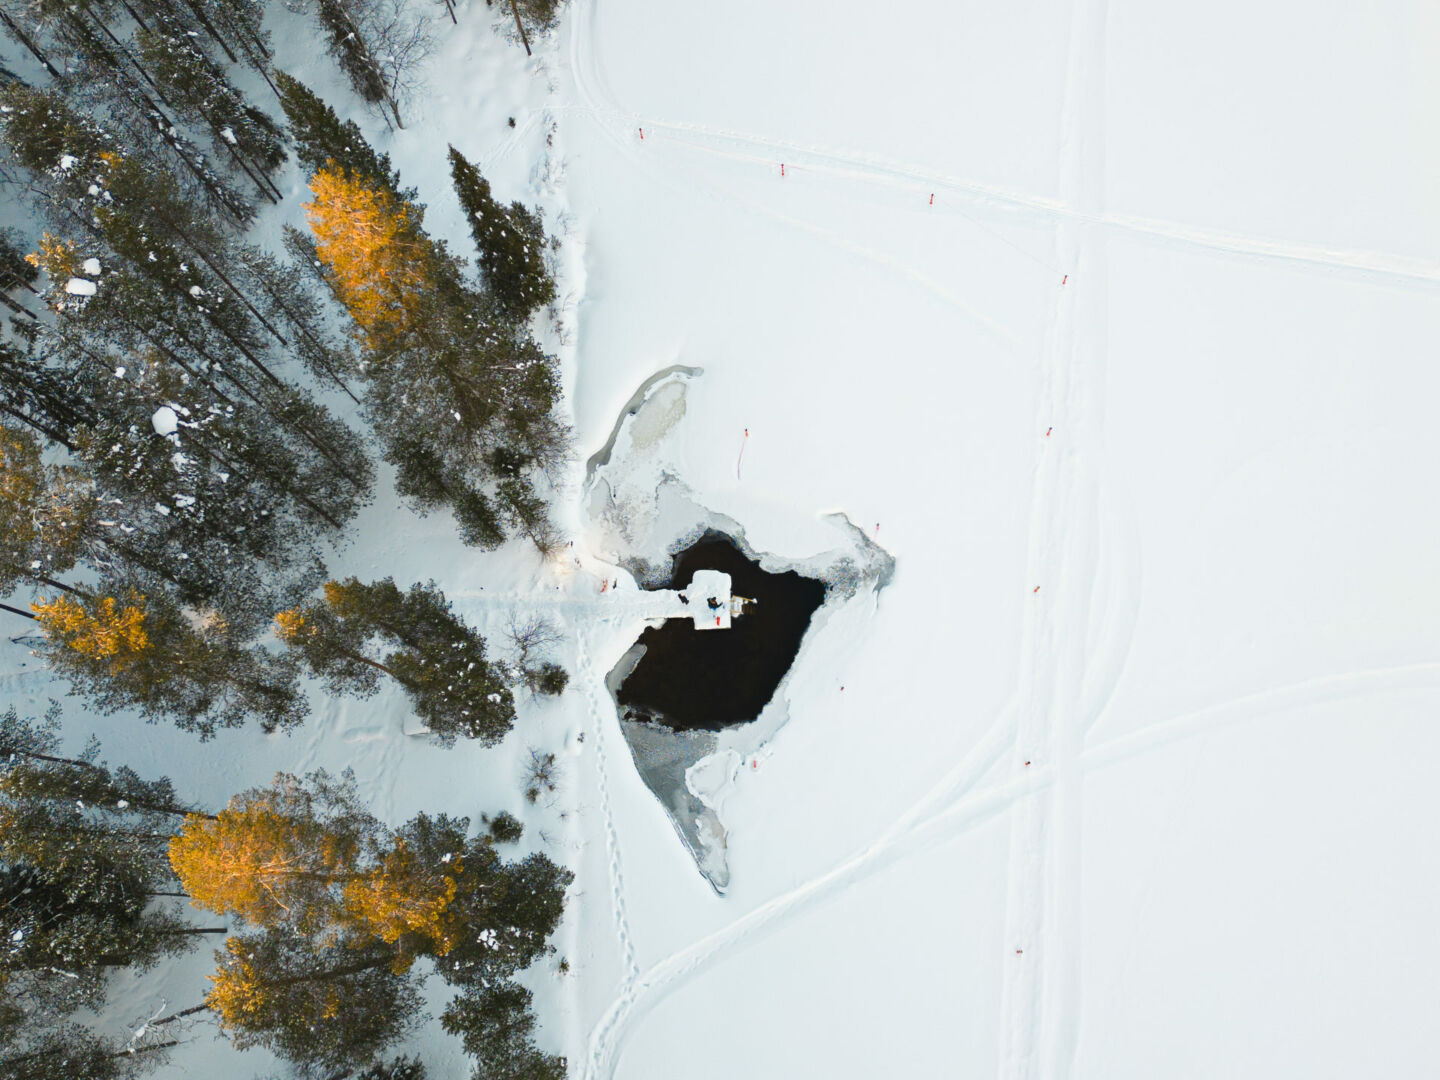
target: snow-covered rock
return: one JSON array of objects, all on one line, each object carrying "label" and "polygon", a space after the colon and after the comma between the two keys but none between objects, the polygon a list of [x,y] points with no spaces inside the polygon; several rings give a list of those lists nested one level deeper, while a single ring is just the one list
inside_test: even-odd
[{"label": "snow-covered rock", "polygon": [[65,292],[70,295],[87,297],[95,295],[97,291],[96,283],[82,278],[72,277],[67,282],[65,286]]},{"label": "snow-covered rock", "polygon": [[152,426],[157,435],[170,436],[178,430],[178,417],[174,409],[168,406],[160,406],[151,417]]}]

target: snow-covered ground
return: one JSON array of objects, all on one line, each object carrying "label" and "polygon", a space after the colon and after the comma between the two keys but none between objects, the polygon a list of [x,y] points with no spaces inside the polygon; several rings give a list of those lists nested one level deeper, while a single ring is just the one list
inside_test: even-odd
[{"label": "snow-covered ground", "polygon": [[[447,140],[480,164],[501,197],[540,203],[563,240],[561,321],[546,339],[564,358],[580,453],[564,513],[580,557],[540,567],[519,545],[482,557],[460,546],[445,514],[421,521],[382,497],[332,571],[438,581],[464,614],[498,639],[511,605],[551,611],[566,630],[573,688],[558,704],[525,703],[520,728],[497,753],[402,737],[403,698],[321,703],[309,728],[291,738],[232,732],[203,747],[176,731],[111,724],[109,756],[175,776],[181,792],[214,801],[279,769],[353,766],[383,816],[513,810],[531,823],[525,842],[568,862],[579,875],[559,946],[573,974],[535,977],[546,1048],[562,1049],[583,1079],[935,1076],[1024,1078],[1422,1076],[1433,1070],[1440,934],[1436,927],[1440,588],[1440,439],[1431,415],[1440,390],[1440,9],[1424,0],[1342,5],[1061,0],[683,4],[575,0],[533,61],[489,34],[483,6],[462,9],[408,130],[381,142],[428,205],[427,225],[469,251],[443,160]],[[795,563],[836,547],[833,512],[844,512],[898,560],[889,587],[823,611],[786,684],[789,720],[723,795],[731,884],[712,891],[632,765],[601,680],[641,626],[629,580],[605,563],[583,469],[646,378],[675,364],[698,369],[658,458],[702,507],[740,523],[753,549]],[[560,794],[551,805],[525,806],[516,776],[527,749],[568,743]],[[281,66],[346,101],[334,66],[300,32],[280,38]],[[192,1046],[163,1075],[250,1075],[263,1059]],[[458,1047],[432,1029],[420,1045],[437,1080],[467,1075]],[[6,695],[38,703],[51,689],[7,645]],[[182,1008],[204,991],[205,955],[176,963],[167,999]],[[116,1010],[139,1019],[159,1005],[151,979]]]},{"label": "snow-covered ground", "polygon": [[[824,546],[821,515],[843,509],[898,558],[896,578],[871,610],[843,609],[811,636],[788,686],[790,719],[759,769],[742,771],[725,805],[732,879],[724,899],[706,889],[623,756],[586,757],[583,783],[601,767],[618,849],[606,851],[594,813],[581,872],[580,1074],[588,1078],[936,1075],[1026,1077],[1425,1075],[1433,1055],[1436,866],[1437,524],[1436,344],[1440,344],[1440,99],[1434,65],[1440,26],[1434,5],[1172,4],[1093,0],[973,3],[669,5],[583,0],[570,9],[560,59],[567,198],[585,249],[574,401],[582,449],[598,446],[632,388],[670,363],[701,367],[671,461],[702,503],[741,522],[756,549],[799,560]],[[742,481],[734,461],[749,428]]]}]

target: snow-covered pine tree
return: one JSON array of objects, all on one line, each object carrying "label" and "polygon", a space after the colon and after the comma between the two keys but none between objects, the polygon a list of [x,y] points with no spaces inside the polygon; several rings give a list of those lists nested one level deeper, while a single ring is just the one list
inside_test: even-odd
[{"label": "snow-covered pine tree", "polygon": [[238,1049],[263,1047],[304,1069],[326,1076],[365,1066],[409,1033],[418,1023],[420,1004],[417,975],[392,971],[393,950],[378,941],[342,939],[327,944],[283,930],[261,930],[231,937],[217,957],[218,967],[205,1003],[216,1016],[221,1029]]},{"label": "snow-covered pine tree", "polygon": [[198,36],[167,16],[160,16],[136,35],[141,58],[155,82],[183,118],[207,126],[222,153],[232,147],[240,166],[262,190],[268,190],[277,201],[282,195],[271,178],[287,158],[279,127],[264,113],[248,104],[223,70],[200,48]]},{"label": "snow-covered pine tree", "polygon": [[269,64],[271,57],[268,33],[263,28],[263,6],[253,0],[130,0],[127,10],[144,16],[143,28],[165,21],[199,37],[202,31],[204,39],[219,47],[228,61],[245,63],[269,81]]},{"label": "snow-covered pine tree", "polygon": [[[201,610],[214,608],[233,630],[247,633],[260,629],[275,609],[308,592],[324,576],[315,542],[320,535],[337,530],[355,506],[354,490],[331,477],[328,461],[272,425],[286,421],[286,404],[278,402],[263,412],[246,400],[227,397],[151,351],[137,356],[83,354],[66,366],[78,399],[86,400],[96,413],[91,421],[65,433],[96,509],[79,520],[79,531],[96,566],[121,561],[149,578],[144,591],[156,589],[155,578],[168,584],[178,601]],[[77,500],[57,498],[52,482],[44,488],[50,504],[74,505]],[[55,354],[63,358],[71,343],[59,341]],[[291,400],[288,408],[305,409],[306,401]],[[329,418],[308,416],[311,426]]]},{"label": "snow-covered pine tree", "polygon": [[127,768],[112,769],[100,761],[94,743],[77,756],[63,756],[53,715],[43,723],[21,717],[12,709],[0,717],[0,926],[8,947],[0,962],[1,980],[25,972],[30,993],[44,997],[66,1014],[79,1006],[96,1007],[103,1000],[107,973],[122,966],[144,971],[159,958],[193,947],[195,934],[225,931],[190,926],[173,905],[155,904],[156,897],[173,897],[175,879],[166,858],[169,840],[189,808],[180,804],[167,778],[146,781]]},{"label": "snow-covered pine tree", "polygon": [[[113,370],[97,362],[72,368],[68,383],[76,400],[95,410],[92,420],[60,434],[76,456],[70,466],[41,466],[38,443],[15,424],[3,429],[7,451],[0,460],[0,520],[12,523],[0,548],[0,584],[28,580],[73,593],[62,577],[80,560],[101,571],[123,565],[147,593],[166,591],[196,610],[214,610],[234,632],[261,629],[275,608],[307,593],[324,575],[312,542],[315,532],[331,527],[324,520],[326,491],[317,491],[310,500],[300,486],[312,472],[296,469],[293,458],[244,427],[245,412],[208,397],[203,385],[167,378],[133,359]],[[164,437],[155,430],[155,416],[174,420],[176,432]]]},{"label": "snow-covered pine tree", "polygon": [[56,579],[68,573],[82,557],[87,533],[93,529],[97,504],[90,485],[74,467],[44,464],[40,440],[27,429],[0,423],[0,595],[9,595],[22,581],[42,584],[68,592],[74,589]]},{"label": "snow-covered pine tree", "polygon": [[407,1056],[402,1056],[387,1062],[377,1062],[357,1074],[355,1080],[426,1080],[426,1070],[420,1059],[412,1059]]},{"label": "snow-covered pine tree", "polygon": [[516,983],[504,980],[469,988],[448,1005],[441,1016],[442,1025],[447,1032],[460,1037],[467,1053],[475,1059],[474,1077],[478,1080],[565,1080],[566,1059],[544,1054],[533,1045],[532,1036],[535,1020],[531,1007],[532,992]]},{"label": "snow-covered pine tree", "polygon": [[123,1044],[81,1025],[54,1019],[44,1010],[22,1003],[25,994],[11,983],[0,985],[0,1011],[10,1005],[21,1019],[6,1025],[0,1017],[0,1074],[10,1080],[132,1080],[164,1064],[168,1049],[178,1044],[176,1040],[157,1039],[136,1045]]},{"label": "snow-covered pine tree", "polygon": [[[21,94],[16,113],[30,112],[44,124],[5,124],[32,165],[44,161],[62,145],[73,145],[81,154],[60,154],[45,173],[57,194],[89,220],[102,246],[82,260],[81,246],[47,239],[38,258],[50,276],[52,302],[62,318],[41,332],[40,344],[67,374],[67,383],[89,389],[89,429],[120,428],[121,438],[87,443],[93,453],[127,458],[107,474],[113,487],[139,492],[154,529],[128,538],[127,549],[145,554],[148,570],[191,583],[186,603],[252,597],[251,618],[239,619],[233,605],[226,613],[238,626],[268,617],[278,597],[237,578],[195,593],[196,576],[225,577],[248,557],[258,582],[279,581],[288,546],[301,581],[318,565],[309,547],[317,532],[338,530],[368,496],[373,473],[359,438],[304,395],[275,376],[265,353],[267,329],[276,342],[285,340],[236,287],[236,276],[253,282],[269,268],[259,257],[243,261],[243,275],[223,271],[224,245],[161,178],[147,184],[131,159],[116,156],[102,133],[49,97]],[[160,407],[191,410],[183,432],[170,438],[197,451],[181,464],[154,437],[146,421]],[[171,474],[183,464],[211,479],[209,497],[202,502],[191,484],[175,488]],[[50,424],[47,433],[76,448],[77,436]],[[227,513],[225,506],[249,494],[249,512]],[[140,449],[154,469],[136,473],[132,466]],[[27,373],[26,367],[0,362],[0,376]],[[202,542],[219,540],[224,550],[200,550]],[[278,283],[271,294],[284,305],[284,284]],[[173,538],[155,549],[157,535]],[[171,236],[191,245],[182,252]],[[135,530],[135,513],[123,528]],[[33,363],[28,374],[45,374]]]},{"label": "snow-covered pine tree", "polygon": [[46,365],[33,356],[27,355],[10,343],[0,342],[0,411],[10,420],[28,427],[52,441],[73,449],[68,435],[77,426],[93,419],[94,413],[80,400],[63,372]]},{"label": "snow-covered pine tree", "polygon": [[435,957],[436,972],[453,985],[476,987],[504,978],[526,968],[551,951],[549,940],[563,914],[564,894],[574,876],[539,852],[515,862],[502,862],[486,835],[469,840],[465,856],[465,870],[449,917],[462,929],[451,948]]},{"label": "snow-covered pine tree", "polygon": [[538,214],[528,210],[518,200],[505,209],[492,197],[489,183],[461,153],[451,145],[449,152],[453,187],[466,214],[479,256],[479,265],[486,285],[504,314],[514,320],[523,322],[536,310],[555,298],[555,286],[545,262],[545,236]]},{"label": "snow-covered pine tree", "polygon": [[38,270],[25,259],[29,249],[24,243],[19,232],[12,228],[0,229],[0,290],[10,292],[22,289],[35,294],[34,285],[38,277]]},{"label": "snow-covered pine tree", "polygon": [[[225,373],[248,364],[269,384],[278,386],[273,349],[295,354],[327,377],[339,379],[345,354],[327,344],[316,326],[313,305],[307,310],[294,285],[271,258],[225,237],[172,179],[154,171],[144,159],[123,153],[115,138],[53,94],[19,87],[0,92],[0,134],[48,193],[55,220],[69,232],[79,226],[110,249],[104,264],[113,268],[116,261],[165,290],[172,304],[183,301],[170,319],[201,320],[220,340],[244,362],[216,364]],[[198,338],[192,327],[186,343]]]},{"label": "snow-covered pine tree", "polygon": [[[388,1017],[375,1028],[377,1042],[358,1041],[366,1053],[377,1054],[414,1015],[414,983],[408,974],[417,956],[432,956],[445,979],[476,990],[506,978],[547,952],[572,876],[540,854],[512,864],[501,861],[488,835],[469,837],[469,820],[420,814],[394,831],[384,828],[359,802],[352,777],[317,773],[301,778],[280,773],[268,786],[238,793],[215,818],[190,817],[170,846],[170,859],[179,879],[197,906],[244,921],[257,932],[230,939],[207,1003],[239,1046],[263,1045],[301,1064],[335,1066],[349,1034],[334,1025],[324,1004],[340,993],[357,995],[342,1012],[384,1007]],[[517,1062],[531,1061],[527,1027],[504,1053]],[[301,1034],[313,1031],[323,1052],[306,1049]]]},{"label": "snow-covered pine tree", "polygon": [[563,0],[510,0],[530,33],[537,34],[553,28],[558,21],[559,13]]},{"label": "snow-covered pine tree", "polygon": [[489,550],[499,546],[506,536],[502,519],[493,500],[476,488],[432,443],[403,429],[386,440],[385,457],[396,467],[395,484],[397,493],[407,498],[414,509],[422,516],[443,506],[449,506],[454,514],[461,539],[464,543]]},{"label": "snow-covered pine tree", "polygon": [[[484,638],[458,618],[433,581],[402,592],[390,578],[368,584],[353,579],[325,584],[323,600],[279,613],[276,618],[278,636],[333,693],[374,693],[381,672],[393,678],[403,687],[416,713],[442,742],[464,736],[493,746],[510,730],[515,718],[513,696],[498,670],[486,660]],[[380,642],[379,656],[371,656],[371,642]]]},{"label": "snow-covered pine tree", "polygon": [[278,773],[269,785],[240,792],[217,815],[190,817],[168,847],[172,869],[197,907],[240,919],[255,927],[283,927],[297,934],[322,934],[344,924],[343,887],[368,873],[377,851],[385,847],[385,829],[362,805],[350,774],[334,777],[320,769],[304,777]]},{"label": "snow-covered pine tree", "polygon": [[[237,225],[246,225],[253,219],[254,209],[210,164],[204,153],[195,146],[169,113],[170,104],[133,46],[116,35],[99,4],[71,4],[61,0],[39,0],[33,10],[77,68],[81,79],[59,81],[60,87],[83,86],[85,95],[95,99],[111,125],[125,133],[132,148],[147,148],[164,155],[165,165],[152,158],[150,164],[153,169],[174,168],[211,207]],[[224,146],[225,157],[236,157],[234,147]],[[6,89],[29,89],[17,83]],[[56,91],[31,91],[57,96]],[[276,202],[274,194],[264,191],[265,196]]]},{"label": "snow-covered pine tree", "polygon": [[[358,800],[353,779],[317,772],[301,778],[280,773],[268,786],[238,793],[215,818],[191,817],[169,847],[172,866],[196,905],[246,921],[256,932],[229,939],[206,1003],[238,1047],[262,1045],[300,1065],[339,1069],[369,1062],[413,1025],[418,1007],[417,976],[408,975],[409,961],[374,931],[373,912],[441,910],[448,901],[458,860],[447,890],[444,870],[425,879],[412,859],[402,882],[385,878],[396,873],[398,844]],[[365,908],[356,898],[372,899],[375,909]]]},{"label": "snow-covered pine tree", "polygon": [[482,884],[479,874],[472,873],[467,859],[466,820],[421,814],[409,821],[388,838],[384,848],[375,852],[369,872],[345,883],[342,892],[344,923],[359,933],[369,934],[396,948],[396,970],[409,966],[417,955],[444,956],[475,931],[465,917],[474,914],[474,903],[467,903],[469,892]]},{"label": "snow-covered pine tree", "polygon": [[311,177],[332,162],[351,176],[362,179],[371,186],[388,188],[397,199],[413,201],[414,193],[400,190],[398,173],[393,169],[388,155],[376,153],[353,121],[341,121],[333,109],[302,83],[283,72],[276,72],[275,80],[279,90],[281,104],[287,118],[297,158]]},{"label": "snow-covered pine tree", "polygon": [[487,297],[466,286],[459,261],[424,232],[422,209],[395,196],[392,190],[333,166],[321,169],[310,182],[316,199],[305,207],[328,282],[357,325],[369,363],[368,409],[387,444],[386,457],[400,468],[403,485],[429,504],[447,495],[464,514],[468,535],[493,543],[495,514],[477,496],[493,485],[512,524],[547,551],[559,539],[533,489],[531,474],[554,472],[568,453],[568,431],[553,416],[559,393],[555,362]]},{"label": "snow-covered pine tree", "polygon": [[170,718],[180,727],[209,738],[220,727],[238,726],[254,716],[266,731],[295,727],[306,717],[307,703],[296,687],[294,668],[283,658],[251,645],[216,616],[187,611],[162,591],[137,592],[134,578],[116,582],[80,599],[61,595],[32,605],[46,636],[37,651],[72,688],[105,713],[133,707],[149,722]]},{"label": "snow-covered pine tree", "polygon": [[[258,249],[246,246],[233,246],[230,268],[232,275],[272,322],[286,328],[293,353],[317,379],[327,380],[345,393],[358,405],[359,401],[345,380],[358,374],[358,360],[349,342],[337,343],[326,327],[327,321],[323,295],[315,292],[313,271],[284,263]],[[302,235],[292,228],[286,227],[291,234]]]}]

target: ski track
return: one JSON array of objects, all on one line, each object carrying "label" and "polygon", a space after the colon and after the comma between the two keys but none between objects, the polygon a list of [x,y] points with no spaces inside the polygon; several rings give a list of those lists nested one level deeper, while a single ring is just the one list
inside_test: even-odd
[{"label": "ski track", "polygon": [[[1058,291],[1046,340],[1036,430],[1054,430],[1043,446],[1032,493],[1028,575],[1039,591],[1029,597],[1019,664],[1022,700],[1014,764],[1017,771],[1049,770],[1047,790],[1017,803],[1011,816],[998,1071],[1001,1080],[1028,1080],[1057,1073],[1056,1060],[1063,1055],[1078,989],[1074,898],[1080,863],[1080,781],[1076,767],[1082,730],[1074,711],[1083,677],[1087,614],[1096,571],[1096,497],[1085,464],[1098,445],[1098,424],[1087,412],[1095,397],[1096,321],[1103,317],[1104,262],[1092,265],[1095,235],[1072,213],[1056,217],[1055,262],[1076,268],[1076,282]],[[1092,54],[1095,17],[1088,0],[1075,0],[1071,7],[1066,82],[1061,105],[1059,187],[1066,208],[1098,206],[1103,185],[1103,129],[1098,128],[1104,82],[1096,84]]]},{"label": "ski track", "polygon": [[[644,116],[618,107],[598,58],[593,28],[593,1],[576,5],[570,52],[571,68],[584,104],[556,107],[556,111],[590,116],[617,147],[638,166],[645,156],[635,144],[639,127],[644,127],[647,143],[655,143],[655,134],[705,153],[773,168],[783,160],[788,170],[822,172],[832,176],[900,188],[917,194],[950,193],[977,208],[997,212],[1002,220],[1019,215],[1029,220],[1094,224],[1179,247],[1204,249],[1226,256],[1282,262],[1309,269],[1343,273],[1367,279],[1388,279],[1395,285],[1432,288],[1440,285],[1440,263],[1396,254],[1293,241],[1160,218],[1075,205],[1072,201],[971,179],[853,149],[833,147],[692,122]],[[495,160],[517,148],[536,119],[530,118],[486,159]],[[1052,271],[1056,268],[1017,248]],[[948,208],[937,203],[936,212],[946,213]]]},{"label": "ski track", "polygon": [[[828,871],[765,902],[729,924],[656,962],[624,987],[592,1031],[582,1075],[588,1080],[609,1080],[613,1075],[628,1031],[663,1001],[666,994],[698,976],[713,964],[781,929],[792,919],[901,860],[922,854],[987,822],[1023,800],[1033,800],[1053,792],[1060,774],[1054,765],[1037,763],[977,791],[969,788],[999,762],[1013,740],[1013,718],[1007,710],[955,769],[875,842]],[[1082,775],[1243,722],[1265,723],[1318,703],[1401,691],[1426,690],[1440,692],[1440,664],[1417,664],[1344,673],[1244,695],[1148,725],[1085,750],[1071,766]]]},{"label": "ski track", "polygon": [[[1001,220],[1018,216],[1031,220],[1061,220],[1100,225],[1176,246],[1206,249],[1219,254],[1291,263],[1319,270],[1338,271],[1366,278],[1394,279],[1397,283],[1429,287],[1440,285],[1440,264],[1397,254],[1292,241],[1142,215],[1084,210],[1050,197],[989,184],[865,154],[694,124],[649,118],[636,120],[645,127],[647,143],[653,142],[652,130],[698,151],[773,168],[783,154],[788,173],[812,172],[900,188],[917,195],[949,193],[979,208],[999,211]],[[615,112],[611,116],[627,125],[634,118]],[[936,203],[935,212],[947,211],[943,203]],[[743,148],[729,151],[717,142]]]},{"label": "ski track", "polygon": [[593,2],[575,7],[571,43],[571,66],[577,89],[588,104],[577,111],[591,116],[596,122],[596,130],[632,167],[661,186],[690,198],[700,195],[723,207],[743,209],[751,217],[764,217],[817,238],[856,257],[874,262],[909,280],[964,315],[1016,352],[1025,348],[1024,337],[1000,323],[946,285],[886,253],[858,243],[843,234],[778,211],[774,207],[715,185],[705,173],[684,170],[689,180],[677,176],[677,163],[660,161],[654,154],[644,153],[637,144],[636,130],[614,109],[605,104],[595,87],[606,87],[607,81],[597,60],[593,41],[581,42],[594,36],[590,28]]},{"label": "ski track", "polygon": [[[585,1080],[607,1080],[614,1076],[628,1030],[646,1017],[671,992],[705,971],[713,963],[733,955],[783,927],[794,918],[888,866],[954,838],[993,818],[1048,779],[1042,770],[958,799],[907,829],[893,830],[830,870],[755,907],[735,921],[652,965],[617,997],[594,1028],[585,1061]],[[967,756],[966,770],[982,773],[1003,751],[1009,740],[999,734],[989,742],[988,754]]]}]

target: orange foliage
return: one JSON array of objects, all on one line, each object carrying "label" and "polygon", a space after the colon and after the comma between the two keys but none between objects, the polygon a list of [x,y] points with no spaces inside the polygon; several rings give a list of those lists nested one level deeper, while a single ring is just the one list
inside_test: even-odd
[{"label": "orange foliage", "polygon": [[392,342],[416,328],[421,306],[432,286],[428,267],[433,251],[421,228],[421,212],[386,189],[368,186],[331,162],[309,181],[315,198],[303,207],[316,241],[317,252],[337,293],[373,348]]},{"label": "orange foliage", "polygon": [[219,1017],[221,1026],[227,1028],[244,1027],[246,1020],[264,1012],[268,1002],[265,982],[248,958],[244,941],[232,937],[227,939],[225,944],[230,956],[214,975],[207,976],[214,985],[205,998],[205,1004]]},{"label": "orange foliage", "polygon": [[66,595],[51,601],[42,601],[31,605],[41,625],[50,637],[85,657],[98,660],[109,659],[113,670],[120,670],[151,645],[144,627],[143,597],[130,596],[131,602],[122,607],[114,597],[104,597],[89,602],[89,608]]},{"label": "orange foliage", "polygon": [[38,442],[33,436],[21,429],[0,424],[0,498],[9,503],[28,505],[34,502],[40,487],[40,450]]},{"label": "orange foliage", "polygon": [[444,865],[444,869],[438,872],[420,865],[404,841],[398,841],[373,873],[346,885],[344,892],[347,913],[369,932],[394,945],[405,934],[419,934],[431,940],[438,955],[445,955],[458,943],[462,929],[447,912],[458,888],[457,877],[464,869],[458,859]]},{"label": "orange foliage", "polygon": [[270,792],[258,791],[239,796],[213,819],[195,815],[187,817],[181,832],[170,841],[170,863],[194,905],[221,914],[234,914],[258,925],[272,925],[308,907],[325,907],[330,887],[352,875],[353,846],[312,820],[300,819],[275,805]]},{"label": "orange foliage", "polygon": [[277,637],[283,642],[288,644],[296,642],[311,631],[307,629],[305,616],[300,608],[284,610],[276,614],[274,618]]},{"label": "orange foliage", "polygon": [[26,261],[32,265],[43,270],[52,281],[61,284],[80,273],[83,260],[79,253],[78,245],[73,242],[54,236],[47,231],[43,233],[39,245],[40,251],[26,256]]}]

